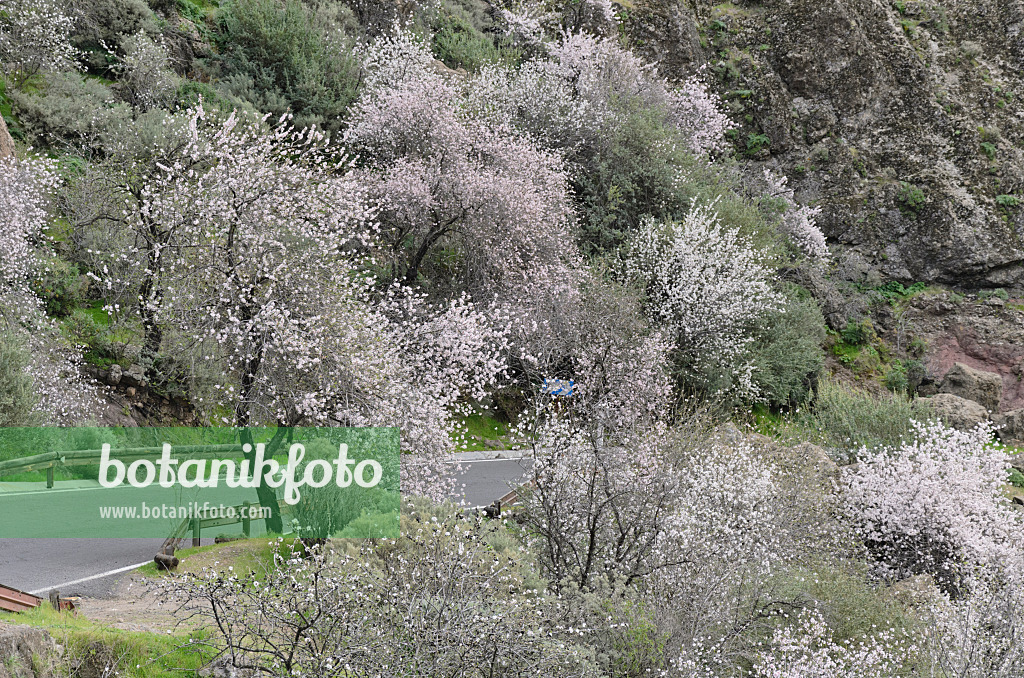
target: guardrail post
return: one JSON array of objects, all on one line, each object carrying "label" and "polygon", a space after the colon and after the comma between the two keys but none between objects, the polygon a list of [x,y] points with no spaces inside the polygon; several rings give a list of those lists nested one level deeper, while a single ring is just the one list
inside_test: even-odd
[{"label": "guardrail post", "polygon": [[201,527],[202,517],[194,517],[192,520],[192,546],[196,547],[200,546]]},{"label": "guardrail post", "polygon": [[243,534],[246,538],[250,537],[250,532],[251,522],[249,509],[250,505],[248,501],[242,503],[242,528]]},{"label": "guardrail post", "polygon": [[54,485],[54,466],[49,466],[46,471],[46,485],[48,489],[52,489]]}]

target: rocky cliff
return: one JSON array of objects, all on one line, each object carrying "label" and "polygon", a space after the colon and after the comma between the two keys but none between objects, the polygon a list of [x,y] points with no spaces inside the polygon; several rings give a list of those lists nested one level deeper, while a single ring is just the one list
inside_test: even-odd
[{"label": "rocky cliff", "polygon": [[855,280],[869,268],[903,282],[923,281],[970,287],[1024,287],[1024,0],[774,0],[713,3],[703,0],[644,0],[627,10],[626,29],[638,50],[659,61],[666,75],[681,75],[701,66],[721,92],[741,128],[734,139],[741,155],[787,174],[800,199],[823,207],[819,222],[831,240],[839,244],[839,274]]}]

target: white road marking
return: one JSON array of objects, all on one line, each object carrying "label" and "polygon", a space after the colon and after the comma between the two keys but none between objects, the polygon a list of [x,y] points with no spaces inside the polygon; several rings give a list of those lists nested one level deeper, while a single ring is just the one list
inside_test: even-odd
[{"label": "white road marking", "polygon": [[64,583],[35,590],[28,592],[32,595],[39,595],[54,590],[87,582],[130,571],[148,564],[153,561],[146,561],[137,564],[113,570],[99,574]]}]

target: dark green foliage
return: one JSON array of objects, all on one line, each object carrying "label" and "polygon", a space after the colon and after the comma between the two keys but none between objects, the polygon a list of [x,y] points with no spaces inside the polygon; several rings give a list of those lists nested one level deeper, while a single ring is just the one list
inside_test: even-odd
[{"label": "dark green foliage", "polygon": [[19,140],[24,140],[24,133],[14,116],[11,103],[7,96],[7,84],[4,79],[0,79],[0,117],[2,117],[12,138]]},{"label": "dark green foliage", "polygon": [[678,167],[687,161],[682,152],[674,150],[669,142],[672,133],[664,126],[659,113],[636,106],[623,117],[620,124],[609,130],[610,137],[606,145],[581,162],[584,169],[576,176],[574,189],[582,210],[581,237],[584,250],[591,253],[613,250],[623,243],[629,233],[633,232],[646,214],[662,218],[671,216],[670,209],[676,202],[674,179]]},{"label": "dark green foliage", "polygon": [[747,156],[754,157],[761,155],[770,145],[770,139],[767,135],[755,133],[750,133],[747,137],[744,151]]},{"label": "dark green foliage", "polygon": [[873,326],[869,319],[858,322],[851,322],[839,333],[844,343],[851,346],[861,346],[870,343],[875,334]]},{"label": "dark green foliage", "polygon": [[507,58],[495,44],[492,39],[475,28],[462,8],[443,5],[433,26],[432,51],[435,57],[453,69],[462,68],[468,71],[474,71],[487,63],[500,61]]},{"label": "dark green foliage", "polygon": [[800,299],[793,295],[786,307],[785,312],[774,314],[767,318],[765,327],[759,333],[753,345],[754,382],[770,407],[777,408],[800,404],[807,400],[812,385],[816,382],[824,361],[822,345],[826,336],[825,323],[819,307],[813,299]]},{"label": "dark green foliage", "polygon": [[33,411],[38,401],[34,388],[33,377],[25,371],[30,362],[30,356],[26,348],[11,331],[0,331],[0,427],[26,426],[38,423]]},{"label": "dark green foliage", "polygon": [[901,299],[905,299],[926,289],[927,285],[922,282],[913,283],[911,286],[905,286],[901,283],[897,281],[890,281],[872,290],[873,293],[888,303],[892,304]]},{"label": "dark green foliage", "polygon": [[926,196],[922,189],[914,185],[907,182],[900,182],[900,188],[899,201],[901,204],[901,211],[905,209],[913,213],[917,212],[926,204]]},{"label": "dark green foliage", "polygon": [[204,28],[208,17],[206,11],[201,7],[191,0],[176,0],[176,5],[179,13],[195,25],[202,32]]},{"label": "dark green foliage", "polygon": [[896,360],[890,367],[884,378],[884,386],[895,393],[906,394],[910,393],[916,389],[925,373],[924,365],[920,360],[912,359]]},{"label": "dark green foliage", "polygon": [[191,80],[182,79],[177,95],[179,105],[184,108],[195,106],[201,101],[206,109],[213,108],[220,109],[226,113],[236,109],[249,112],[255,112],[250,103],[230,96],[225,96],[208,83]]},{"label": "dark green foliage", "polygon": [[58,257],[53,257],[48,259],[42,267],[36,279],[32,281],[32,288],[34,292],[44,303],[47,314],[56,317],[64,317],[70,314],[82,301],[83,287],[78,267]]},{"label": "dark green foliage", "polygon": [[92,307],[75,309],[66,319],[63,324],[64,330],[75,343],[84,346],[84,358],[88,363],[107,368],[116,363],[120,363],[124,367],[128,367],[129,361],[124,359],[124,343],[118,340],[125,338],[126,331],[111,328],[105,311],[102,310],[102,302],[95,302]]},{"label": "dark green foliage", "polygon": [[572,608],[591,621],[594,634],[591,643],[597,649],[596,662],[605,671],[600,675],[621,678],[662,673],[667,663],[666,650],[669,636],[641,596],[625,585],[598,582],[592,590],[584,591],[567,586],[561,593]]},{"label": "dark green foliage", "polygon": [[253,104],[258,110],[276,115],[291,111],[295,116],[294,123],[300,126],[316,124],[332,131],[340,127],[342,114],[355,97],[359,74],[359,67],[343,31],[350,17],[340,5],[325,4],[316,10],[296,0],[236,0],[225,8],[221,18],[220,46],[223,52],[223,83],[227,92]]},{"label": "dark green foliage", "polygon": [[1000,207],[1009,208],[1017,207],[1020,203],[1020,199],[1016,196],[1012,195],[998,195],[996,198],[996,202]]},{"label": "dark green foliage", "polygon": [[737,229],[770,257],[779,242],[772,222],[778,216],[768,203],[760,206],[747,196],[736,166],[725,159],[712,164],[697,160],[684,150],[686,146],[678,132],[665,124],[661,112],[644,107],[638,102],[621,101],[620,122],[609,130],[607,140],[601,147],[592,149],[576,161],[579,167],[573,186],[580,213],[580,237],[582,249],[589,255],[612,251],[622,244],[647,215],[658,219],[683,218],[689,211],[694,200],[704,205],[714,204],[722,223]]}]

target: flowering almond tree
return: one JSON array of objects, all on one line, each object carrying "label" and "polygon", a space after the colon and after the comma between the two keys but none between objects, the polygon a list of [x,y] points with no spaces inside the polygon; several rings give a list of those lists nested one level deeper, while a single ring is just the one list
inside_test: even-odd
[{"label": "flowering almond tree", "polygon": [[796,200],[794,190],[787,185],[787,177],[773,173],[766,168],[764,172],[764,178],[768,186],[768,195],[782,203],[781,231],[803,255],[813,262],[820,264],[829,260],[830,254],[824,235],[814,221],[822,209],[799,204]]},{"label": "flowering almond tree", "polygon": [[1024,619],[1024,564],[1021,517],[1002,492],[1010,468],[1007,454],[992,448],[992,429],[986,424],[969,431],[958,431],[933,422],[915,425],[914,437],[895,449],[866,453],[856,467],[844,468],[841,482],[846,514],[878,563],[879,574],[894,580],[921,574],[930,575],[940,589],[923,602],[923,616],[929,630],[921,644],[929,662],[944,675],[996,678],[1018,675],[1022,659]]},{"label": "flowering almond tree", "polygon": [[269,129],[261,121],[232,116],[220,121],[199,107],[182,114],[177,133],[182,141],[146,167],[153,167],[145,183],[118,186],[129,206],[113,224],[122,242],[131,243],[111,259],[106,283],[111,290],[137,290],[136,304],[149,345],[165,370],[173,368],[200,408],[223,423],[241,427],[270,424],[297,425],[400,426],[405,449],[414,453],[402,469],[407,492],[445,496],[443,462],[452,450],[452,418],[464,396],[479,399],[503,370],[504,332],[466,297],[435,305],[400,285],[379,294],[368,272],[374,268],[366,253],[376,251],[377,226],[360,180],[350,172],[343,152],[311,127],[300,131],[283,122]]},{"label": "flowering almond tree", "polygon": [[46,72],[77,69],[78,51],[70,44],[70,36],[75,24],[66,1],[59,0],[0,0],[0,65],[4,72],[22,81],[41,71]]},{"label": "flowering almond tree", "polygon": [[420,283],[427,272],[431,285],[441,291],[447,287],[471,292],[476,298],[502,297],[574,259],[566,177],[559,159],[506,130],[464,112],[464,96],[458,82],[437,70],[428,51],[403,32],[370,48],[365,56],[366,90],[354,107],[347,140],[365,161],[360,174],[377,206],[381,232],[379,258],[390,267],[392,278],[411,286]]},{"label": "flowering almond tree", "polygon": [[808,610],[800,614],[793,624],[776,630],[766,648],[758,658],[755,675],[765,678],[888,678],[898,675],[907,658],[917,649],[891,631],[881,631],[878,635],[855,642],[841,643],[835,642],[821,613],[814,610]]},{"label": "flowering almond tree", "polygon": [[169,580],[160,587],[182,604],[179,612],[213,631],[207,643],[220,655],[220,664],[261,676],[358,677],[399,676],[466,676],[568,678],[600,675],[584,642],[586,630],[571,627],[574,615],[555,597],[530,587],[519,564],[520,552],[495,549],[496,531],[487,522],[455,516],[417,515],[411,521],[403,517],[403,536],[397,540],[364,540],[338,552],[319,550],[277,559],[272,567],[252,573],[206,571]]},{"label": "flowering almond tree", "polygon": [[44,234],[49,217],[48,209],[53,191],[59,183],[53,162],[32,157],[18,162],[13,158],[0,160],[0,240],[0,330],[10,331],[28,350],[30,357],[26,372],[31,375],[37,400],[35,410],[44,423],[65,425],[83,421],[89,404],[92,390],[83,380],[79,370],[80,357],[74,347],[68,345],[54,322],[46,317],[42,303],[31,291],[30,280],[42,272],[43,264],[37,248]]},{"label": "flowering almond tree", "polygon": [[784,298],[770,284],[771,272],[762,256],[738,230],[721,224],[712,206],[694,204],[682,222],[660,223],[649,219],[632,240],[624,262],[624,275],[644,292],[646,313],[654,327],[663,328],[675,341],[677,364],[686,378],[699,385],[710,386],[724,374],[738,396],[756,397],[756,388],[751,380],[752,367],[745,354],[752,337],[751,326],[766,313],[781,310]]},{"label": "flowering almond tree", "polygon": [[704,157],[725,151],[728,147],[726,132],[735,126],[723,112],[720,100],[695,75],[676,86],[661,78],[655,68],[621,46],[615,38],[603,38],[580,32],[568,32],[546,45],[542,53],[515,69],[496,65],[486,66],[470,83],[469,101],[473,107],[495,121],[511,125],[530,135],[548,148],[553,148],[578,161],[601,151],[607,145],[610,131],[620,125],[636,104],[659,115],[664,124],[680,133],[682,140],[693,154]]},{"label": "flowering almond tree", "polygon": [[1000,491],[1009,474],[1009,456],[988,447],[992,440],[991,428],[984,425],[965,433],[934,423],[916,425],[914,439],[893,450],[866,453],[856,467],[843,469],[843,493],[847,514],[876,558],[883,573],[899,578],[920,574],[931,574],[947,593],[960,596],[969,589],[971,572],[980,565],[1018,573],[1022,570],[1022,518]]}]

